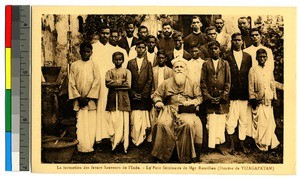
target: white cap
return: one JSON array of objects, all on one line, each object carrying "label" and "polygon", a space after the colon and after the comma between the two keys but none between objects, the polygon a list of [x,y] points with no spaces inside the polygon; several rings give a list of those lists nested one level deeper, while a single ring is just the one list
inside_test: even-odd
[{"label": "white cap", "polygon": [[176,57],[178,58],[173,59],[171,62],[173,66],[178,62],[181,62],[185,64],[186,66],[188,63],[188,61],[181,57]]}]

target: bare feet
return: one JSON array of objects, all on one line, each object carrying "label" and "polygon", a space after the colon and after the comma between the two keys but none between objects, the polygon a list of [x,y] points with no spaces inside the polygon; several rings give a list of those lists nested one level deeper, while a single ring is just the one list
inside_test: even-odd
[{"label": "bare feet", "polygon": [[227,150],[229,154],[233,155],[237,155],[237,152],[235,151],[233,147],[231,147]]},{"label": "bare feet", "polygon": [[242,147],[242,150],[244,154],[249,154],[250,152],[250,150],[248,148],[244,147]]},{"label": "bare feet", "polygon": [[225,145],[220,145],[219,144],[218,149],[223,156],[224,154],[224,156],[228,154],[228,153],[226,149],[224,146]]},{"label": "bare feet", "polygon": [[244,141],[241,140],[240,143],[240,145],[244,154],[249,154],[250,152],[250,150],[244,146]]}]

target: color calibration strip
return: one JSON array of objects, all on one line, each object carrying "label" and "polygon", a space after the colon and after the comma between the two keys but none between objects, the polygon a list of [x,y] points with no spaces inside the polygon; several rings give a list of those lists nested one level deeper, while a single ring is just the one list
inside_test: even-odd
[{"label": "color calibration strip", "polygon": [[6,133],[5,146],[5,171],[29,171],[30,149],[30,90],[31,68],[31,42],[30,44],[31,32],[30,27],[31,21],[30,6],[15,6],[7,5],[5,11],[6,20],[5,41],[6,58],[5,61],[5,72],[6,82],[5,89],[5,129]]},{"label": "color calibration strip", "polygon": [[12,29],[12,6],[6,6],[5,9],[5,157],[6,155],[5,164],[5,170],[8,171],[12,171],[12,143],[11,136],[12,138],[11,131],[11,76],[11,59]]},{"label": "color calibration strip", "polygon": [[20,19],[19,6],[12,6],[12,31],[11,29],[12,34],[11,53],[11,73],[12,77],[11,82],[11,96],[12,94],[11,101],[11,115],[12,113],[11,122],[11,128],[12,136],[11,134],[12,148],[12,171],[19,171],[20,169],[20,134]]},{"label": "color calibration strip", "polygon": [[19,6],[19,48],[19,59],[18,63],[19,71],[19,102],[19,134],[20,134],[19,139],[19,171],[30,171],[30,136],[31,114],[31,15],[30,6],[26,5],[27,6]]}]

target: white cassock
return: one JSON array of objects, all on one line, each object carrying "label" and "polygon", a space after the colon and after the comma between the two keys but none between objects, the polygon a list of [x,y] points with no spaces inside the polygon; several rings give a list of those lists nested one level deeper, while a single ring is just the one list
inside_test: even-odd
[{"label": "white cassock", "polygon": [[100,76],[103,77],[100,81],[100,86],[99,97],[97,105],[97,111],[96,132],[96,142],[100,142],[102,139],[110,137],[108,133],[108,122],[107,120],[109,116],[108,111],[105,111],[107,99],[108,91],[108,89],[105,84],[105,73],[109,70],[115,67],[112,61],[112,57],[113,53],[117,51],[116,47],[113,46],[108,43],[104,45],[98,41],[98,42],[94,43],[93,46],[93,53],[91,59],[97,63],[99,67],[100,71]]}]

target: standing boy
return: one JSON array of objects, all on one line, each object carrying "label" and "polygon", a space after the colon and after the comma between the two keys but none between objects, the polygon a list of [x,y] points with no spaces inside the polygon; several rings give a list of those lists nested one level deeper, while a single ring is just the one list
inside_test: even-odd
[{"label": "standing boy", "polygon": [[111,137],[112,147],[113,151],[119,143],[123,141],[124,151],[126,154],[129,143],[129,118],[130,104],[128,91],[131,86],[131,72],[128,70],[122,67],[124,60],[124,54],[120,52],[115,52],[112,57],[115,68],[112,69],[106,72],[105,83],[106,81],[106,86],[109,90],[108,95],[106,107],[106,111],[109,111],[108,126],[108,132]]},{"label": "standing boy", "polygon": [[68,88],[69,94],[69,99],[74,101],[74,109],[77,113],[77,125],[76,123],[77,131],[77,140],[80,142],[77,146],[79,152],[90,152],[94,151],[93,147],[95,139],[96,133],[96,104],[98,97],[99,93],[100,79],[100,74],[98,66],[95,62],[90,60],[90,56],[92,55],[92,45],[88,42],[83,42],[80,46],[80,53],[82,59],[74,62],[71,66],[69,78],[69,84]]},{"label": "standing boy", "polygon": [[138,41],[136,44],[137,57],[133,59],[128,62],[127,69],[131,71],[132,77],[132,81],[131,79],[132,85],[130,91],[129,91],[131,107],[132,110],[130,116],[131,136],[133,144],[139,146],[145,140],[146,136],[146,130],[150,128],[150,122],[149,111],[151,108],[151,100],[150,96],[152,85],[153,76],[152,65],[147,59],[145,55],[146,51],[146,43],[143,41]]},{"label": "standing boy", "polygon": [[268,52],[264,49],[258,49],[256,53],[256,59],[258,62],[258,66],[251,67],[249,74],[249,95],[250,101],[253,111],[254,116],[253,117],[252,136],[258,148],[263,151],[268,151],[269,148],[274,149],[280,144],[275,133],[276,126],[273,111],[273,105],[275,100],[277,100],[275,82],[273,74],[270,73],[268,67],[266,67],[266,61],[268,61]]},{"label": "standing boy", "polygon": [[203,95],[204,100],[206,104],[207,112],[207,124],[206,126],[208,130],[208,147],[215,149],[216,145],[221,154],[226,155],[227,153],[224,146],[225,140],[225,127],[226,115],[229,109],[228,99],[230,88],[230,70],[228,62],[220,58],[220,44],[216,41],[211,41],[208,45],[209,52],[212,58],[205,61],[202,67],[201,80],[201,88]]}]

